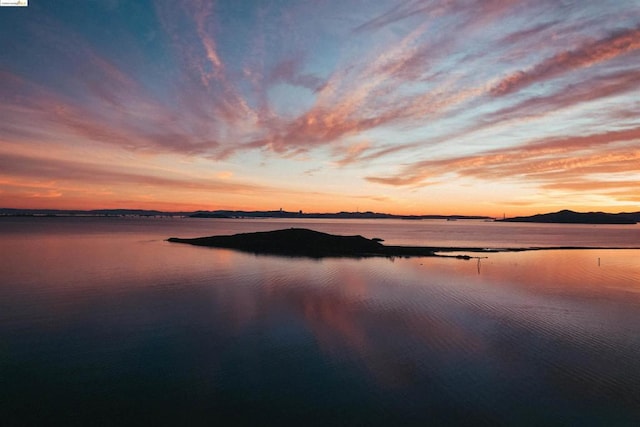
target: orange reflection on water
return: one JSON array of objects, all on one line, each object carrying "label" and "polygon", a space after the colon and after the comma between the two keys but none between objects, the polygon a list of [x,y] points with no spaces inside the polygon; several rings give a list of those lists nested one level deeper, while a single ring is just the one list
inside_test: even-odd
[{"label": "orange reflection on water", "polygon": [[[270,295],[274,300],[284,298],[290,305],[301,312],[321,351],[336,363],[340,364],[346,358],[364,368],[378,384],[387,387],[404,387],[416,382],[428,367],[421,358],[424,353],[416,349],[439,349],[434,351],[454,354],[462,346],[474,354],[485,351],[482,341],[468,329],[455,313],[446,308],[437,308],[438,300],[431,304],[427,301],[420,301],[416,307],[407,307],[406,291],[415,291],[414,287],[390,289],[371,278],[385,279],[383,272],[395,273],[396,284],[403,279],[397,274],[402,267],[391,264],[386,260],[368,260],[375,269],[371,276],[357,275],[353,269],[340,268],[340,260],[329,261],[333,273],[330,283],[322,287],[299,287],[280,286],[277,294]],[[446,356],[439,359],[438,363],[448,364]]]}]

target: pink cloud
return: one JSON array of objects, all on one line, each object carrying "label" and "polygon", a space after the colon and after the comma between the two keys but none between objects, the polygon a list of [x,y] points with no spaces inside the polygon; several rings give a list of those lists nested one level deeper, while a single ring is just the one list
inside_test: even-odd
[{"label": "pink cloud", "polygon": [[518,45],[522,43],[527,41],[532,38],[537,39],[548,30],[556,26],[560,21],[555,19],[554,21],[542,23],[525,29],[510,33],[505,36],[500,40],[500,44],[513,45]]},{"label": "pink cloud", "polygon": [[[216,122],[218,129],[256,120],[257,113],[239,91],[234,80],[235,76],[226,63],[218,48],[215,35],[219,26],[214,9],[214,3],[206,1],[195,1],[187,3],[162,2],[156,3],[156,12],[164,30],[172,40],[171,51],[176,61],[180,63],[181,76],[173,90],[181,110],[208,123]],[[193,23],[193,27],[189,27],[186,23]]]},{"label": "pink cloud", "polygon": [[564,108],[620,94],[629,93],[640,86],[640,70],[636,69],[628,70],[592,78],[573,84],[550,95],[529,98],[517,104],[499,110],[485,117],[489,123],[498,120],[506,120],[538,114],[550,114]]},{"label": "pink cloud", "polygon": [[116,168],[100,164],[79,161],[55,159],[15,154],[0,153],[1,174],[15,179],[19,177],[46,180],[74,182],[86,182],[92,185],[108,185],[119,184],[156,186],[163,189],[222,191],[226,193],[248,193],[278,191],[276,189],[253,183],[232,182],[228,178],[220,179],[202,179],[166,177],[155,174],[151,171],[146,171],[138,169],[134,172],[126,169]]},{"label": "pink cloud", "polygon": [[576,49],[559,53],[539,63],[531,69],[526,71],[519,71],[511,74],[495,85],[491,92],[494,96],[500,96],[512,93],[532,84],[549,79],[578,68],[588,67],[601,62],[609,60],[621,55],[640,49],[640,27],[617,32],[605,38],[586,43]]},{"label": "pink cloud", "polygon": [[583,179],[590,174],[624,172],[640,172],[640,150],[636,148],[640,140],[640,127],[626,130],[613,131],[590,135],[550,138],[535,141],[519,147],[494,150],[479,154],[435,160],[426,160],[407,165],[397,174],[385,177],[367,176],[366,181],[395,186],[426,185],[444,175],[454,173],[458,175],[488,180],[497,179],[519,179],[537,182],[547,182],[566,179]]},{"label": "pink cloud", "polygon": [[444,7],[443,5],[433,4],[429,4],[425,5],[424,1],[420,0],[410,0],[398,4],[382,14],[371,19],[355,28],[355,32],[369,31],[379,29],[388,25],[416,16],[423,16],[434,12]]},{"label": "pink cloud", "polygon": [[279,82],[283,82],[306,88],[313,91],[320,90],[324,84],[323,80],[311,74],[305,74],[300,72],[303,64],[303,59],[301,55],[293,55],[286,59],[277,63],[271,72],[268,83],[271,84]]},{"label": "pink cloud", "polygon": [[352,144],[346,147],[341,147],[335,151],[336,156],[341,157],[336,163],[339,166],[345,166],[355,162],[361,159],[363,155],[370,147],[370,142],[366,141],[363,141],[358,143]]},{"label": "pink cloud", "polygon": [[[109,109],[100,104],[93,104],[92,109],[16,77],[12,79],[21,86],[16,89],[23,93],[31,93],[28,98],[20,97],[10,104],[1,105],[0,110],[8,121],[0,125],[0,129],[5,137],[22,140],[62,139],[76,136],[84,140],[117,146],[130,150],[145,150],[153,152],[176,152],[186,154],[200,154],[210,152],[218,148],[219,142],[212,139],[205,139],[182,128],[182,124],[174,119],[174,115],[156,104],[148,104],[135,93],[113,92],[122,97],[123,105],[121,109],[114,109],[109,102]],[[33,123],[39,123],[38,127],[33,128]]]}]

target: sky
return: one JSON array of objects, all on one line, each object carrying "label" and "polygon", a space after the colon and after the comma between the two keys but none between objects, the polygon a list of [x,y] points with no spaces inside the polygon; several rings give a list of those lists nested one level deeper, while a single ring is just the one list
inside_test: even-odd
[{"label": "sky", "polygon": [[74,209],[133,208],[184,211],[202,209],[283,210],[311,212],[366,211],[406,214],[526,215],[566,209],[616,212],[640,210],[640,0],[564,0],[221,0],[215,1],[29,0],[28,7],[0,7],[0,207]]}]

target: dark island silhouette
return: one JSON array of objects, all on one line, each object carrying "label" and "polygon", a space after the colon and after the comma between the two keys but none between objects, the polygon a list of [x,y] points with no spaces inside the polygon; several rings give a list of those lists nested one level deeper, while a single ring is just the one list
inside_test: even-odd
[{"label": "dark island silhouette", "polygon": [[524,216],[502,219],[498,221],[507,222],[525,222],[548,223],[579,224],[634,224],[640,221],[640,212],[624,213],[589,212],[583,213],[564,209],[553,213],[540,214],[529,216]]},{"label": "dark island silhouette", "polygon": [[[383,239],[375,238],[369,239],[360,235],[348,236],[330,234],[302,228],[292,228],[280,230],[193,238],[169,238],[168,242],[183,243],[200,246],[234,249],[259,254],[270,254],[319,258],[326,257],[409,257],[440,256],[436,252],[458,251],[487,252],[491,250],[476,248],[453,248],[431,247],[401,246],[386,246],[379,242]],[[456,255],[457,258],[470,259],[469,255]]]},{"label": "dark island silhouette", "polygon": [[362,258],[367,257],[451,257],[461,259],[482,258],[463,254],[447,254],[453,252],[487,253],[550,250],[602,249],[631,249],[620,247],[554,246],[550,247],[512,247],[492,248],[470,247],[414,246],[388,246],[380,243],[384,239],[376,238],[369,239],[359,235],[346,236],[330,234],[302,228],[291,228],[271,231],[244,233],[191,238],[182,238],[172,237],[166,240],[175,243],[182,243],[199,246],[232,249],[257,254],[278,255],[292,257],[309,257],[313,258],[340,257]]}]

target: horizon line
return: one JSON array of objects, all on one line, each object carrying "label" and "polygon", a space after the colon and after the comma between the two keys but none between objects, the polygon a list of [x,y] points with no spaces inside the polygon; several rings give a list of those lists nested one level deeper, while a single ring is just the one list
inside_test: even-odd
[{"label": "horizon line", "polygon": [[[344,210],[331,212],[305,212],[304,210],[290,211],[282,209],[212,209],[178,210],[144,209],[142,208],[112,208],[78,209],[38,208],[24,208],[0,207],[0,211],[7,210],[11,211],[34,212],[40,211],[61,212],[88,212],[111,211],[126,211],[157,212],[163,214],[192,214],[199,213],[234,212],[257,213],[279,213],[297,215],[311,215],[364,214],[385,215],[397,217],[446,217],[496,219],[501,216],[484,215],[480,214],[439,214],[435,213],[423,214],[401,214],[386,212],[370,211],[348,211]],[[541,215],[569,211],[576,213],[600,213],[616,215],[617,214],[633,214],[640,213],[640,211],[622,211],[618,212],[598,211],[578,211],[566,208],[554,211],[525,215],[508,216],[504,213],[501,218],[514,218],[524,216],[528,216]]]}]

